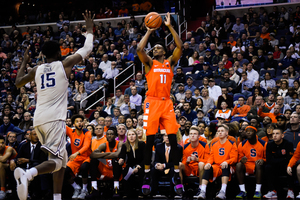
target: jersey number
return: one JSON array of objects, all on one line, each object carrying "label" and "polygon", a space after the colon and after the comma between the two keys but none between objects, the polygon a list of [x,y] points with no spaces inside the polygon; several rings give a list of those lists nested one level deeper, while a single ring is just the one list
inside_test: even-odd
[{"label": "jersey number", "polygon": [[219,151],[219,155],[222,156],[225,154],[225,149],[224,148],[220,148]]},{"label": "jersey number", "polygon": [[256,155],[256,150],[255,149],[251,149],[250,152],[250,156],[252,157],[256,157],[257,153]]},{"label": "jersey number", "polygon": [[166,75],[161,74],[160,76],[161,80],[162,85],[163,84],[166,84]]},{"label": "jersey number", "polygon": [[[55,72],[50,72],[52,73],[47,73],[42,75],[41,78],[41,89],[45,89],[45,81],[46,83],[46,87],[54,87],[55,85],[55,78],[50,76],[54,76],[55,74]],[[46,81],[45,78],[45,74],[46,76]]]}]

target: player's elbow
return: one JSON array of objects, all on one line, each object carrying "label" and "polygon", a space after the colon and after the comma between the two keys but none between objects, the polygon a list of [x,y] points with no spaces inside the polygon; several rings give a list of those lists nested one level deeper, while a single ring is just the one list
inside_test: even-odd
[{"label": "player's elbow", "polygon": [[144,49],[139,45],[138,45],[136,51],[138,52],[140,52]]}]

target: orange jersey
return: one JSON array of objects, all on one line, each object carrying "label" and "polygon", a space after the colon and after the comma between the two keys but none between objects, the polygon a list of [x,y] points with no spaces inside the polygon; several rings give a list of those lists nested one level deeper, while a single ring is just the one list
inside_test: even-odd
[{"label": "orange jersey", "polygon": [[65,48],[65,49],[61,47],[60,48],[61,52],[61,56],[67,56],[71,51],[71,49],[69,48]]},{"label": "orange jersey", "polygon": [[274,107],[275,107],[276,103],[275,105],[275,101],[270,107],[266,102],[264,105],[266,107],[270,110]]},{"label": "orange jersey", "polygon": [[[110,151],[109,144],[108,140],[106,143],[106,147],[105,152],[115,152],[119,149],[118,148],[119,141],[116,141],[116,143],[112,151]],[[112,163],[112,159],[106,159],[106,163],[105,167],[112,170],[113,168]]]},{"label": "orange jersey", "polygon": [[91,150],[94,151],[102,144],[107,142],[107,140],[105,136],[101,136],[103,137],[99,139],[96,138],[92,139]]},{"label": "orange jersey", "polygon": [[153,60],[153,64],[150,70],[146,75],[146,77],[148,85],[148,90],[146,94],[146,96],[151,97],[157,97],[161,98],[164,97],[168,99],[170,98],[170,93],[173,75],[174,75],[169,61],[164,59],[164,63],[160,63],[159,61],[155,60]]},{"label": "orange jersey", "polygon": [[71,128],[67,126],[66,127],[66,132],[67,136],[69,136],[71,142],[71,146],[72,154],[76,153],[78,150],[80,154],[74,159],[77,160],[84,160],[88,157],[89,157],[92,151],[91,150],[91,140],[92,136],[90,131],[86,131],[86,129],[84,129],[80,135],[77,135],[76,131]]},{"label": "orange jersey", "polygon": [[232,141],[227,139],[225,143],[223,144],[220,143],[220,141],[214,142],[216,143],[211,143],[211,150],[210,155],[207,161],[207,163],[219,165],[225,161],[229,164],[227,165],[232,165],[236,163],[238,159],[238,153],[236,143]]},{"label": "orange jersey", "polygon": [[289,162],[288,166],[291,167],[295,166],[295,164],[296,164],[299,159],[300,161],[300,144],[299,142],[294,153],[292,157]]},{"label": "orange jersey", "polygon": [[[14,155],[12,155],[7,159],[7,163],[10,163],[10,160],[14,159],[15,157],[16,159],[17,154],[16,150],[12,147],[11,148],[13,149],[14,153]],[[5,149],[2,155],[0,156],[4,156],[6,152],[6,151],[9,147],[10,146],[5,146]]]},{"label": "orange jersey", "polygon": [[262,160],[266,161],[266,149],[267,143],[256,136],[257,137],[257,141],[255,145],[250,144],[248,140],[245,140],[239,144],[238,148],[238,152],[239,156],[238,161],[240,162],[241,158],[245,156],[247,157],[247,164],[251,164],[251,163],[255,165],[255,163],[257,160],[264,159]]},{"label": "orange jersey", "polygon": [[[206,163],[210,153],[209,150],[210,152],[208,145],[205,143],[201,141],[198,142],[200,143],[196,146],[198,147],[193,148],[191,143],[188,143],[184,145],[183,156],[182,163],[186,165],[194,165],[194,164],[198,167],[198,162]],[[186,162],[188,157],[192,155],[194,155],[200,160],[197,162],[198,161],[191,161],[188,163]]]}]

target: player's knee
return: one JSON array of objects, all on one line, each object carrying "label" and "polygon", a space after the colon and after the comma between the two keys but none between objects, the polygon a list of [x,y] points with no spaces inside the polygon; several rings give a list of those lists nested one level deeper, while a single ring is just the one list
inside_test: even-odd
[{"label": "player's knee", "polygon": [[53,172],[59,171],[61,169],[62,165],[62,159],[58,158],[58,157],[51,154],[49,154],[49,160],[53,161],[55,164],[55,168]]},{"label": "player's knee", "polygon": [[262,166],[264,166],[257,163],[255,163],[255,169],[258,170],[262,170]]},{"label": "player's knee", "polygon": [[198,163],[198,168],[199,170],[203,170],[205,165],[205,163],[201,162]]},{"label": "player's knee", "polygon": [[184,170],[185,169],[185,165],[182,163],[179,164],[179,169],[182,170]]},{"label": "player's knee", "polygon": [[4,168],[4,164],[0,162],[0,169]]},{"label": "player's knee", "polygon": [[300,174],[300,164],[299,164],[296,169],[297,169],[297,174]]}]

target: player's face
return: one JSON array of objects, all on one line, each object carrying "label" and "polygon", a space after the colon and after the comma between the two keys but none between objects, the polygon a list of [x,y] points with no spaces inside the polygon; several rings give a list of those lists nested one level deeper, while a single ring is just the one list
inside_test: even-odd
[{"label": "player's face", "polygon": [[284,136],[284,135],[280,130],[276,129],[274,130],[273,131],[272,137],[274,141],[274,142],[278,142],[282,140]]},{"label": "player's face", "polygon": [[81,118],[76,118],[73,125],[77,130],[82,130],[83,126],[83,122]]},{"label": "player's face", "polygon": [[228,136],[228,132],[224,129],[226,128],[221,127],[217,129],[219,130],[217,131],[218,133],[218,137],[221,139],[223,139],[227,137]]},{"label": "player's face", "polygon": [[127,138],[130,143],[134,143],[135,142],[137,138],[135,133],[132,131],[128,131],[128,135]]},{"label": "player's face", "polygon": [[110,130],[108,130],[106,134],[107,141],[110,143],[111,142],[114,140],[115,140],[115,138],[114,131]]},{"label": "player's face", "polygon": [[189,134],[189,138],[190,142],[194,142],[199,140],[199,134],[197,130],[190,130]]},{"label": "player's face", "polygon": [[153,50],[153,54],[154,58],[156,56],[163,56],[165,53],[164,48],[160,45],[158,44],[154,46]]},{"label": "player's face", "polygon": [[95,135],[99,137],[101,137],[103,134],[103,129],[104,131],[103,126],[96,126],[95,129]]},{"label": "player's face", "polygon": [[246,135],[247,139],[251,139],[256,136],[256,134],[255,130],[254,130],[250,128],[249,127],[246,131]]}]

